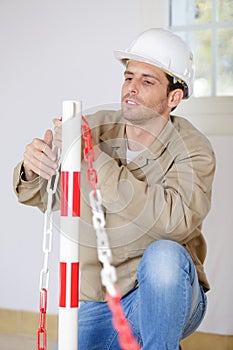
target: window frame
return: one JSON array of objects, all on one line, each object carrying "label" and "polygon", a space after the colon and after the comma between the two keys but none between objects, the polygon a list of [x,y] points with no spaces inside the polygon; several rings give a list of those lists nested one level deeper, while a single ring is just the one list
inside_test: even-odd
[{"label": "window frame", "polygon": [[210,97],[221,97],[217,93],[217,83],[216,85],[217,79],[217,39],[218,29],[229,28],[233,29],[233,21],[218,21],[218,8],[216,0],[211,0],[212,4],[212,9],[213,13],[212,16],[212,20],[208,23],[189,24],[185,25],[172,25],[172,12],[171,5],[173,0],[169,0],[169,28],[175,32],[195,32],[199,30],[211,30],[211,39],[212,43],[211,52],[211,73],[212,77],[211,84],[211,92]]},{"label": "window frame", "polygon": [[[174,112],[174,114],[183,115],[202,131],[207,134],[212,135],[226,135],[233,134],[233,96],[211,96],[209,97],[192,97],[187,100],[182,101],[178,108]],[[141,30],[145,30],[154,27],[160,27],[169,28],[170,12],[170,0],[165,0],[161,2],[158,0],[140,0]]]}]

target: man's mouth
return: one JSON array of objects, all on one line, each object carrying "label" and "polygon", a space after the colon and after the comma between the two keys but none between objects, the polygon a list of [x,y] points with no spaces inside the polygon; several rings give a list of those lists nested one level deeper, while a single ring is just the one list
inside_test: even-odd
[{"label": "man's mouth", "polygon": [[130,99],[126,99],[125,102],[128,106],[129,105],[136,106],[140,104],[136,102],[135,101]]}]

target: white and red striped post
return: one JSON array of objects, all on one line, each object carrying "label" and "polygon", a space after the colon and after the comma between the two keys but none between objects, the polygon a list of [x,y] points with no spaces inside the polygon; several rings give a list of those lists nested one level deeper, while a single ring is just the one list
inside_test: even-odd
[{"label": "white and red striped post", "polygon": [[79,231],[80,209],[80,179],[81,157],[81,102],[69,101],[63,101],[62,128],[62,150],[61,173],[61,199],[60,222],[60,285],[59,308],[58,350],[78,350],[78,327],[79,271],[79,260],[78,245]]}]

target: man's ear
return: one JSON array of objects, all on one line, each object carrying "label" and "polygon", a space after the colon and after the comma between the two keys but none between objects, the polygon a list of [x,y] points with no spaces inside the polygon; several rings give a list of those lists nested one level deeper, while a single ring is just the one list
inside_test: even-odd
[{"label": "man's ear", "polygon": [[175,108],[179,104],[183,97],[183,91],[180,89],[176,89],[172,91],[171,90],[168,96],[168,106],[171,108]]}]

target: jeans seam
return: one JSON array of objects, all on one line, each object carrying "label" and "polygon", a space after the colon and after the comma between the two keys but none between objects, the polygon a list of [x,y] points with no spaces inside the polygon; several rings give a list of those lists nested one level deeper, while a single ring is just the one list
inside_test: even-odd
[{"label": "jeans seam", "polygon": [[[117,333],[114,329],[112,333],[108,338],[108,340],[107,340],[103,349],[104,350],[111,350],[112,345],[114,344],[114,340],[118,337]],[[120,347],[119,348],[120,350]]]},{"label": "jeans seam", "polygon": [[[194,332],[195,329],[197,329],[201,322],[205,314],[206,308],[206,303],[202,301],[197,305],[197,306],[194,311],[186,325],[183,332],[183,337],[187,337],[189,335]],[[190,327],[190,331],[189,329]]]}]

